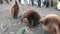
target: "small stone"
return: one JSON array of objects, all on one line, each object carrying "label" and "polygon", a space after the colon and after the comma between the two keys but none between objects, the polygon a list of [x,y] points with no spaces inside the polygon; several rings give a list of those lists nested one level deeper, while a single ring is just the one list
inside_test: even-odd
[{"label": "small stone", "polygon": [[22,22],[19,22],[19,26],[21,23]]},{"label": "small stone", "polygon": [[9,19],[8,21],[10,21]]},{"label": "small stone", "polygon": [[10,34],[14,34],[14,32],[10,32]]},{"label": "small stone", "polygon": [[1,26],[1,29],[3,29],[3,26]]},{"label": "small stone", "polygon": [[8,28],[5,28],[1,31],[5,32],[7,29]]}]

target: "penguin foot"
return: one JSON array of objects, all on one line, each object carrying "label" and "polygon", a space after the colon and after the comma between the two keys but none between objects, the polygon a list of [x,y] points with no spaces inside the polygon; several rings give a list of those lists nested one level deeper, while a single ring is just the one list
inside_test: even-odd
[{"label": "penguin foot", "polygon": [[13,16],[13,18],[17,19],[18,17],[17,16]]}]

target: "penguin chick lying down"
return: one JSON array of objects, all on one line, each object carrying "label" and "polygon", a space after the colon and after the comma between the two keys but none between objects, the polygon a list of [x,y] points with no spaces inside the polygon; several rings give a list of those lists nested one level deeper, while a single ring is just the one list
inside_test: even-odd
[{"label": "penguin chick lying down", "polygon": [[38,20],[39,22],[39,19],[41,19],[40,15],[36,12],[38,11],[32,10],[26,10],[25,12],[24,10],[23,18],[23,22],[27,24],[28,23],[29,23],[29,27],[35,26],[39,24]]}]

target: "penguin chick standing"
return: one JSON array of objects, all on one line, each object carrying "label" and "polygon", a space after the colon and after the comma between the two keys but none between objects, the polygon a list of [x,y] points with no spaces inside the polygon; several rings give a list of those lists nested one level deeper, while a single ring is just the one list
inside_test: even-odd
[{"label": "penguin chick standing", "polygon": [[11,1],[13,0],[9,0]]},{"label": "penguin chick standing", "polygon": [[19,5],[16,0],[15,0],[15,4],[11,7],[11,13],[13,17],[13,18],[17,18],[19,13]]},{"label": "penguin chick standing", "polygon": [[0,0],[0,4],[3,4],[3,0]]},{"label": "penguin chick standing", "polygon": [[9,0],[5,0],[5,2],[9,4]]}]

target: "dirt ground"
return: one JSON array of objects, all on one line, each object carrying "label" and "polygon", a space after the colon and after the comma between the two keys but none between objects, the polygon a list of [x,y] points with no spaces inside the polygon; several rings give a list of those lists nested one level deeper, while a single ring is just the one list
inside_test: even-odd
[{"label": "dirt ground", "polygon": [[[4,3],[5,4],[0,4],[0,33],[3,34],[17,34],[18,30],[23,27],[25,27],[25,25],[23,25],[21,21],[21,17],[19,16],[23,15],[23,12],[28,9],[32,9],[37,11],[41,16],[42,17],[43,17],[49,14],[56,14],[60,16],[60,11],[58,11],[52,8],[53,7],[47,8],[44,7],[40,8],[36,7],[38,6],[25,5],[21,5],[21,8],[20,6],[21,9],[20,8],[18,19],[14,19],[11,14],[10,11],[10,9],[11,5],[15,2],[13,1],[8,4]],[[33,33],[26,32],[26,34],[47,34],[47,31],[44,29],[42,24],[38,24],[40,25],[34,28],[32,28],[32,31],[29,31]]]}]

